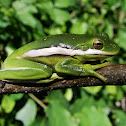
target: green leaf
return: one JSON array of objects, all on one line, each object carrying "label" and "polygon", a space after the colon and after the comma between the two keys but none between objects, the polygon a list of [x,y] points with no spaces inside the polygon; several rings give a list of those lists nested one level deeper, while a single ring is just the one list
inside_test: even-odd
[{"label": "green leaf", "polygon": [[34,120],[36,116],[37,111],[35,102],[31,99],[28,99],[28,100],[23,108],[21,109],[16,113],[16,118],[15,116],[16,119],[21,121],[24,125],[25,126],[27,126],[31,124]]},{"label": "green leaf", "polygon": [[88,30],[88,24],[83,21],[84,20],[76,19],[78,20],[73,20],[72,23],[72,27],[70,29],[70,33],[75,34],[85,34]]},{"label": "green leaf", "polygon": [[10,113],[13,109],[15,105],[15,101],[12,99],[10,99],[12,98],[6,95],[5,94],[2,100],[1,105],[4,110],[6,113]]},{"label": "green leaf", "polygon": [[51,1],[44,1],[46,0],[42,1],[36,5],[42,10],[41,13],[42,11],[42,15],[43,17],[43,13],[47,13],[54,22],[59,25],[63,25],[70,19],[70,15],[68,11],[61,9],[55,7]]},{"label": "green leaf", "polygon": [[1,18],[0,23],[0,27],[2,28],[6,28],[9,24],[9,22],[5,20],[2,20]]},{"label": "green leaf", "polygon": [[10,97],[11,99],[16,100],[20,100],[24,95],[21,93],[17,94],[11,94]]},{"label": "green leaf", "polygon": [[103,98],[102,98],[98,100],[94,100],[94,98],[92,97],[84,97],[80,99],[78,99],[72,104],[70,108],[72,113],[74,114],[79,112],[82,111],[83,107],[88,107],[86,106],[90,107],[94,106],[99,108],[103,110],[106,114],[109,114],[110,110],[110,108],[105,106],[107,106],[107,105]]},{"label": "green leaf", "polygon": [[119,126],[126,126],[126,113],[120,110],[115,110],[116,118],[116,125]]},{"label": "green leaf", "polygon": [[77,99],[71,106],[71,112],[74,113],[80,112],[82,110],[84,106],[90,106],[94,105],[95,106],[96,105],[96,101],[91,97],[92,98],[86,97],[87,98],[84,97],[80,99]]},{"label": "green leaf", "polygon": [[124,93],[122,89],[119,85],[117,89],[116,100],[120,101],[124,96],[125,91]]},{"label": "green leaf", "polygon": [[31,4],[27,4],[22,1],[16,1],[14,2],[13,3],[13,8],[15,9],[16,13],[16,14],[18,18],[22,23],[31,27],[34,28],[37,26],[37,22],[38,20],[32,15],[35,13],[37,13],[37,11],[36,7]]},{"label": "green leaf", "polygon": [[126,85],[123,85],[122,87],[125,92],[126,90]]},{"label": "green leaf", "polygon": [[57,102],[59,101],[52,101],[50,105],[49,105],[47,109],[45,109],[46,114],[48,118],[49,124],[49,126],[77,126],[75,121],[68,110],[63,107],[60,103]]},{"label": "green leaf", "polygon": [[5,50],[7,54],[7,56],[8,56],[17,49],[13,47],[12,42],[8,42],[5,48]]},{"label": "green leaf", "polygon": [[124,0],[120,3],[122,3],[122,8],[126,13],[126,0]]},{"label": "green leaf", "polygon": [[55,8],[52,10],[52,13],[50,13],[50,17],[55,23],[60,25],[64,25],[66,22],[67,21],[70,19],[70,14],[68,13],[69,12],[61,9]]},{"label": "green leaf", "polygon": [[31,4],[37,2],[37,0],[20,0],[23,1],[25,3]]},{"label": "green leaf", "polygon": [[7,7],[5,8],[9,7],[12,1],[13,0],[0,0],[0,4],[4,7]]},{"label": "green leaf", "polygon": [[0,118],[0,126],[5,126],[5,118]]},{"label": "green leaf", "polygon": [[79,122],[80,125],[78,126],[112,126],[112,125],[110,121],[106,115],[101,111],[97,109],[94,107],[84,107],[81,112],[76,113],[74,116]]},{"label": "green leaf", "polygon": [[95,87],[83,87],[84,90],[93,95],[96,95],[102,88],[102,86],[97,86]]},{"label": "green leaf", "polygon": [[117,44],[126,51],[126,45],[125,47],[126,41],[126,33],[125,35],[126,31],[126,28],[120,28],[119,31],[118,36],[119,37],[114,40],[119,43]]},{"label": "green leaf", "polygon": [[64,95],[67,100],[70,101],[72,100],[73,96],[73,92],[71,88],[67,88],[69,89],[66,89],[66,91]]},{"label": "green leaf", "polygon": [[42,11],[40,11],[42,14],[43,16],[43,13],[47,13],[51,15],[53,7],[53,5],[52,1],[48,0],[43,0],[39,3],[37,3],[37,7]]},{"label": "green leaf", "polygon": [[2,113],[3,112],[2,107],[0,104],[0,113]]},{"label": "green leaf", "polygon": [[106,32],[108,34],[111,39],[112,39],[112,38],[114,35],[114,28],[112,24],[109,24],[111,23],[107,20],[105,21],[106,27],[104,32]]},{"label": "green leaf", "polygon": [[66,26],[61,27],[63,26],[56,26],[58,25],[50,27],[50,29],[46,28],[45,31],[49,34],[51,35],[62,34],[66,31]]},{"label": "green leaf", "polygon": [[76,0],[54,0],[54,4],[56,7],[63,8],[67,8],[71,6],[74,6],[76,2]]},{"label": "green leaf", "polygon": [[49,92],[47,97],[45,98],[50,102],[54,100],[55,101],[56,100],[63,106],[67,108],[68,108],[69,105],[68,102],[61,91],[62,90],[54,90],[56,91],[51,91]]},{"label": "green leaf", "polygon": [[109,6],[110,6],[112,10],[114,10],[119,7],[120,7],[120,1],[116,0],[111,0],[113,1],[109,0],[107,1]]},{"label": "green leaf", "polygon": [[45,117],[44,119],[40,118],[41,119],[37,119],[30,125],[28,126],[47,126],[47,119]]},{"label": "green leaf", "polygon": [[105,87],[109,94],[114,95],[116,95],[117,91],[117,86],[107,86]]},{"label": "green leaf", "polygon": [[113,0],[111,1],[107,1],[108,5],[112,6],[117,3],[118,0]]}]

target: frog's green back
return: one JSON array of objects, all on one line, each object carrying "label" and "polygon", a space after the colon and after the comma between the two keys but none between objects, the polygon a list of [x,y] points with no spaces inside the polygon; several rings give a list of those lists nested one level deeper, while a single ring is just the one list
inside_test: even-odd
[{"label": "frog's green back", "polygon": [[30,50],[45,48],[49,48],[54,46],[55,47],[61,47],[71,49],[82,49],[82,46],[84,51],[88,49],[88,48],[92,48],[93,50],[93,42],[96,40],[100,40],[104,42],[104,48],[101,50],[108,52],[117,51],[115,50],[117,49],[113,50],[113,43],[116,47],[116,44],[108,38],[108,36],[104,33],[100,34],[93,34],[91,35],[87,34],[89,35],[83,34],[64,34],[56,35],[45,37],[45,38],[41,40],[37,40],[26,45],[18,49],[7,58],[13,58],[19,56],[20,56],[25,53],[29,51]]}]

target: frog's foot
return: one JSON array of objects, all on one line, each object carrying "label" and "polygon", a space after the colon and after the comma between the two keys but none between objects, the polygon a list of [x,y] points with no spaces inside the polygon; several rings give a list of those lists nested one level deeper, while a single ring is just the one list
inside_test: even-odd
[{"label": "frog's foot", "polygon": [[51,77],[48,79],[38,81],[37,83],[48,83],[54,81],[58,79],[59,80],[64,78],[59,76],[55,73],[53,73]]},{"label": "frog's foot", "polygon": [[106,61],[108,62],[101,63],[101,67],[107,66],[112,64],[112,62]]},{"label": "frog's foot", "polygon": [[82,66],[90,69],[90,70],[94,70],[107,66],[113,64],[110,62],[107,62],[103,63],[95,65],[87,64],[86,64]]},{"label": "frog's foot", "polygon": [[83,75],[89,76],[87,75],[92,76],[93,76],[98,78],[104,82],[105,83],[109,82],[108,81],[108,79],[98,73],[91,69],[86,67],[85,69],[84,67],[84,71],[86,72],[83,72],[79,75],[81,76],[85,76]]}]

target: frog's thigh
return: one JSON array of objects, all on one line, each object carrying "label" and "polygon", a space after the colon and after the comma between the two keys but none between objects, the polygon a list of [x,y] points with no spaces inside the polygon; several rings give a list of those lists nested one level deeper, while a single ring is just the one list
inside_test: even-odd
[{"label": "frog's thigh", "polygon": [[5,69],[1,70],[0,69],[0,74],[1,78],[5,79],[3,80],[12,79],[26,80],[37,79],[41,79],[49,77],[52,75],[52,69],[46,65],[30,61],[26,60],[23,60],[23,61],[19,59],[15,60],[12,60],[11,63],[8,64],[10,65],[6,65],[5,63]]}]

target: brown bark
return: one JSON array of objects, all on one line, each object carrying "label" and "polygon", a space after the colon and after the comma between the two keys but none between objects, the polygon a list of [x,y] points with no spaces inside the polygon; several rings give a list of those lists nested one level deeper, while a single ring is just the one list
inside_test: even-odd
[{"label": "brown bark", "polygon": [[[108,83],[104,83],[100,80],[98,78],[92,77],[76,77],[66,79],[53,82],[49,83],[39,84],[9,84],[5,82],[5,83],[4,87],[3,84],[0,89],[0,93],[3,94],[21,93],[25,93],[42,92],[52,90],[66,88],[79,87],[94,86],[117,85],[123,86],[121,85],[126,85],[126,64],[113,64],[115,65],[110,65],[102,68],[96,71],[100,74],[107,78],[108,78]],[[3,83],[2,81],[1,84]]]}]

